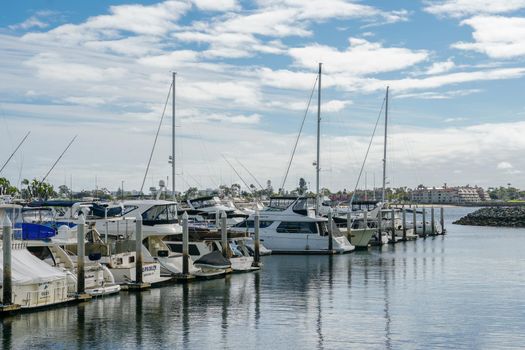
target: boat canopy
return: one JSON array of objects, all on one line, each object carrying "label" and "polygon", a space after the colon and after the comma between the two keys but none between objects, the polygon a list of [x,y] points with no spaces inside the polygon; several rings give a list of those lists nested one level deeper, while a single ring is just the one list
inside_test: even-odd
[{"label": "boat canopy", "polygon": [[[12,259],[12,263],[11,267],[12,271],[12,280],[14,285],[27,285],[41,283],[50,282],[66,278],[66,273],[59,270],[51,266],[34,256],[26,249],[13,249],[11,253]],[[0,286],[3,282],[3,251],[0,255]]]}]

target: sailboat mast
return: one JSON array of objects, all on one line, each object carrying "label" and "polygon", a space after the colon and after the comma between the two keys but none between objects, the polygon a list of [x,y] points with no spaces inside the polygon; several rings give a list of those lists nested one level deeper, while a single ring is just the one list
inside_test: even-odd
[{"label": "sailboat mast", "polygon": [[320,135],[321,113],[321,81],[322,63],[319,63],[318,80],[318,100],[317,123],[317,148],[316,171],[316,202],[315,207],[317,215],[319,212],[320,190],[319,174],[320,176]]},{"label": "sailboat mast", "polygon": [[387,152],[387,135],[388,115],[389,93],[389,86],[387,86],[386,94],[385,111],[385,122],[384,143],[384,147],[383,168],[382,193],[382,203],[385,203],[386,180],[386,174]]},{"label": "sailboat mast", "polygon": [[172,135],[172,189],[172,197],[173,201],[176,201],[175,186],[176,181],[175,178],[176,174],[175,173],[175,139],[176,133],[175,128],[176,130],[175,122],[176,118],[175,109],[176,94],[175,96],[176,88],[175,84],[176,80],[176,72],[173,72],[172,79]]}]

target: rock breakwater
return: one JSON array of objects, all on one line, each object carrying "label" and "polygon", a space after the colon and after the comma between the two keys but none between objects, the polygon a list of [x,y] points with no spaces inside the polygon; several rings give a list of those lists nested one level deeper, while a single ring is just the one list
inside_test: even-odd
[{"label": "rock breakwater", "polygon": [[496,207],[482,208],[461,218],[452,224],[482,226],[516,227],[525,227],[525,206],[514,207]]}]

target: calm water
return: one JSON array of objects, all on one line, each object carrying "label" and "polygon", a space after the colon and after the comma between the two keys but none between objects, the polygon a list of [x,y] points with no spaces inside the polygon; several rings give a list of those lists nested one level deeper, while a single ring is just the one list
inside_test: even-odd
[{"label": "calm water", "polygon": [[103,349],[112,348],[132,348],[251,349],[256,348],[289,349],[382,348],[405,349],[450,348],[486,349],[525,348],[525,230],[455,226],[449,222],[474,209],[452,208],[446,211],[448,233],[446,237],[430,238],[339,256],[273,256],[265,258],[263,270],[258,273],[231,276],[226,279],[158,288],[139,294],[124,293],[84,304],[20,315],[2,320],[3,349],[14,348],[66,349],[75,348]]}]

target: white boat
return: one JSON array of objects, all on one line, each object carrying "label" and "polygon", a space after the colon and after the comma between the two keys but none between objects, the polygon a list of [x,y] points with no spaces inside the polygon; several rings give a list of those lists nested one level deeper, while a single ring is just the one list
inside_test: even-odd
[{"label": "white boat", "polygon": [[[234,272],[245,272],[257,270],[261,268],[253,265],[254,260],[245,244],[246,239],[240,238],[230,239],[228,243],[231,256],[226,258],[223,257],[223,248],[221,240],[217,238],[210,238],[199,241],[193,241],[189,242],[189,254],[194,260],[196,266],[206,270],[215,271],[222,271],[227,272],[230,268]],[[182,251],[182,242],[178,241],[167,241],[166,243],[176,251]]]},{"label": "white boat", "polygon": [[[25,309],[35,308],[65,303],[73,299],[76,289],[75,281],[70,274],[50,266],[32,255],[26,248],[25,244],[18,240],[13,240],[11,244],[11,258],[12,298],[11,302]],[[7,204],[0,204],[0,223],[3,223],[6,215],[10,218],[11,222],[16,222],[20,214],[21,207],[17,205]],[[3,242],[0,240],[0,290],[0,297],[3,296],[3,248]],[[0,224],[0,233],[5,234]]]},{"label": "white boat", "polygon": [[[11,252],[12,286],[12,303],[19,305],[24,309],[41,307],[64,303],[73,300],[76,291],[76,279],[65,272],[48,265],[31,254],[21,242],[13,241],[13,247]],[[3,246],[0,252],[0,271],[3,278]],[[0,290],[0,297],[3,295]]]},{"label": "white boat", "polygon": [[[276,197],[271,199],[267,208],[259,213],[260,217],[260,239],[264,245],[275,253],[320,254],[347,253],[356,249],[341,232],[333,224],[332,249],[329,249],[328,223],[326,218],[316,216],[313,208],[309,207],[308,199],[304,197]],[[234,232],[248,232],[253,235],[254,215],[250,215],[246,221],[229,229]]]},{"label": "white boat", "polygon": [[[72,250],[67,250],[66,246],[63,247],[55,243],[49,242],[30,240],[32,241],[24,241],[29,252],[41,260],[56,268],[72,274],[76,282],[78,274],[77,264],[78,258]],[[89,257],[85,257],[84,265],[85,287],[85,293],[96,296],[103,296],[118,293],[121,287],[116,283],[113,275],[109,269],[98,261],[90,261]],[[71,247],[76,251],[76,245]]]},{"label": "white boat", "polygon": [[201,197],[187,200],[188,210],[189,215],[201,215],[205,220],[214,222],[216,218],[216,213],[220,213],[225,212],[227,216],[227,225],[231,226],[243,221],[248,215],[242,211],[236,208],[232,201],[221,201],[217,196],[209,196],[205,197]]}]

